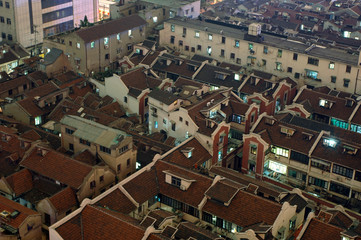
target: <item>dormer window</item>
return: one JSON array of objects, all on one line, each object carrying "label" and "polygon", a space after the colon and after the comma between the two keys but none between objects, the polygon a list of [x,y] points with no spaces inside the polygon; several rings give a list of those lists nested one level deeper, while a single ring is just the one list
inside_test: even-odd
[{"label": "dormer window", "polygon": [[272,125],[270,126],[274,125],[275,121],[274,119],[269,118],[265,118],[265,123],[268,125]]},{"label": "dormer window", "polygon": [[165,182],[173,186],[177,187],[182,190],[185,191],[189,188],[192,182],[195,182],[195,180],[190,178],[186,175],[184,175],[180,173],[169,170],[166,170],[162,172],[165,174]]},{"label": "dormer window", "polygon": [[221,73],[216,73],[215,78],[222,80],[226,79],[225,78],[225,75]]},{"label": "dormer window", "polygon": [[181,179],[173,176],[171,178],[171,184],[175,186],[180,187],[181,185]]},{"label": "dormer window", "polygon": [[347,97],[345,105],[348,107],[352,107],[354,103],[354,100],[352,99],[348,99]]},{"label": "dormer window", "polygon": [[328,138],[324,138],[323,141],[323,145],[326,145],[324,146],[335,148],[337,143],[337,141],[333,139]]},{"label": "dormer window", "polygon": [[293,136],[295,132],[295,129],[290,128],[282,126],[281,127],[281,133],[286,134],[288,136]]},{"label": "dormer window", "polygon": [[355,147],[348,145],[343,145],[343,152],[351,155],[355,155],[356,154],[358,149]]},{"label": "dormer window", "polygon": [[308,141],[312,139],[313,135],[313,134],[308,133],[304,132],[302,132],[302,138],[303,140],[307,140]]},{"label": "dormer window", "polygon": [[187,147],[181,150],[181,151],[187,158],[191,158],[192,157],[194,148],[192,147]]},{"label": "dormer window", "polygon": [[331,101],[324,99],[320,99],[319,104],[320,107],[329,108],[327,109],[331,108],[333,103]]}]

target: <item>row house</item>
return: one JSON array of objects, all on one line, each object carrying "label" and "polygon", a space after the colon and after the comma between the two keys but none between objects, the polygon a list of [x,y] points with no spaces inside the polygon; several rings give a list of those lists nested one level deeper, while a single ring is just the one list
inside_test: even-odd
[{"label": "row house", "polygon": [[285,108],[288,110],[294,112],[303,117],[308,118],[334,126],[344,129],[359,133],[361,133],[361,114],[360,103],[356,95],[351,94],[330,89],[326,87],[322,87],[314,89],[313,90],[302,87],[293,101],[294,102]]},{"label": "row house", "polygon": [[357,74],[359,67],[359,53],[321,45],[294,40],[284,36],[277,36],[265,33],[261,34],[261,26],[257,24],[251,24],[248,28],[248,33],[241,27],[229,24],[218,24],[214,22],[195,20],[183,20],[175,18],[164,22],[164,29],[160,31],[160,44],[174,48],[183,54],[191,56],[197,53],[206,56],[211,56],[219,61],[223,61],[245,65],[249,67],[271,73],[278,76],[284,77],[288,76],[297,80],[299,84],[306,84],[314,86],[326,85],[332,88],[352,93],[360,93],[361,86],[358,82]]},{"label": "row house", "polygon": [[49,38],[44,39],[43,48],[46,49],[56,48],[63,51],[67,55],[74,70],[87,76],[91,75],[95,73],[117,68],[119,65],[118,61],[133,50],[133,43],[139,43],[145,39],[145,29],[146,21],[137,15],[132,15],[130,16],[105,22],[101,21],[92,26],[62,34],[48,37]]},{"label": "row house", "polygon": [[123,179],[135,172],[136,166],[136,159],[137,151],[133,144],[133,138],[124,132],[98,123],[81,117],[70,115],[66,115],[60,120],[61,125],[62,147],[71,152],[76,154],[85,150],[88,150],[92,155],[101,160],[112,170],[119,179]]},{"label": "row house", "polygon": [[[3,113],[7,116],[11,116],[18,121],[28,124],[34,125],[38,126],[44,124],[47,116],[54,108],[60,101],[74,93],[74,89],[79,87],[83,88],[86,87],[85,80],[81,77],[72,72],[67,72],[57,76],[50,81],[42,84],[37,87],[30,90],[24,93],[24,98],[21,100],[7,104],[3,106]],[[41,83],[41,80],[36,81]]]},{"label": "row house", "polygon": [[[231,149],[228,149],[230,141],[229,137],[232,126],[232,135],[236,140],[241,138],[243,132],[247,132],[258,117],[258,108],[255,104],[250,106],[244,103],[233,93],[231,88],[204,92],[203,84],[196,87],[182,84],[182,88],[173,87],[165,91],[155,89],[148,95],[150,111],[149,118],[149,130],[151,133],[156,132],[162,132],[176,139],[178,143],[182,142],[192,136],[198,135],[211,153],[213,157],[212,163],[214,164],[222,160],[228,153]],[[235,145],[240,142],[236,141]]]},{"label": "row house", "polygon": [[[164,234],[173,228],[173,233],[181,227],[177,224],[173,226],[174,213],[178,215],[178,219],[189,226],[196,223],[193,229],[201,234],[208,229],[224,238],[237,239],[266,239],[275,238],[282,239],[292,235],[297,228],[302,224],[307,203],[303,196],[292,192],[286,193],[282,203],[274,202],[255,195],[244,190],[246,186],[225,178],[218,176],[213,179],[172,163],[162,160],[166,158],[172,159],[173,155],[179,155],[178,150],[155,158],[153,162],[147,166],[94,199],[84,201],[81,208],[49,228],[50,239],[66,239],[68,235],[66,228],[88,208],[96,208],[101,207],[106,211],[112,212],[116,211],[120,214],[126,214],[132,219],[140,219],[140,226],[148,227],[149,235],[138,239],[151,239],[153,233]],[[119,229],[114,228],[111,232],[115,235],[120,234]],[[101,218],[92,218],[96,222],[102,222]],[[84,235],[88,234],[89,229],[84,228]],[[73,230],[78,234],[80,227]],[[195,152],[197,147],[193,145]],[[213,236],[207,239],[215,239]],[[194,141],[190,140],[188,144]]]},{"label": "row house", "polygon": [[243,135],[244,146],[243,150],[242,171],[248,173],[252,174],[259,178],[268,179],[284,184],[302,188],[314,193],[323,198],[338,199],[337,201],[343,203],[348,200],[351,207],[360,205],[360,173],[361,168],[357,160],[361,155],[359,150],[361,146],[359,135],[356,133],[332,126],[289,114],[284,114],[272,117],[265,115],[261,116],[253,127],[250,134]]},{"label": "row house", "polygon": [[1,212],[0,216],[1,222],[1,228],[0,239],[13,239],[36,240],[41,240],[42,238],[41,218],[40,214],[33,210],[29,209],[25,207],[20,204],[6,198],[7,197],[0,196],[0,208]]},{"label": "row house", "polygon": [[16,43],[11,45],[5,44],[1,44],[0,47],[0,72],[4,72],[9,73],[14,72],[15,68],[24,63],[24,60],[30,57],[30,53],[21,45],[18,43]]},{"label": "row house", "polygon": [[144,67],[136,67],[128,72],[120,75],[113,74],[113,76],[105,78],[104,83],[92,79],[91,82],[94,83],[97,89],[100,96],[108,95],[115,99],[117,102],[123,106],[128,114],[137,114],[140,118],[141,122],[147,122],[148,120],[149,109],[148,104],[148,96],[149,92],[156,88],[162,88],[166,85],[170,85],[170,81],[167,79],[161,79],[151,70]]},{"label": "row house", "polygon": [[20,163],[21,166],[27,169],[31,172],[33,179],[39,179],[62,188],[69,187],[73,189],[79,202],[81,202],[84,198],[97,196],[111,185],[114,184],[115,178],[114,172],[107,166],[102,165],[92,166],[76,160],[56,151],[42,146],[38,144],[31,149],[29,151]]}]

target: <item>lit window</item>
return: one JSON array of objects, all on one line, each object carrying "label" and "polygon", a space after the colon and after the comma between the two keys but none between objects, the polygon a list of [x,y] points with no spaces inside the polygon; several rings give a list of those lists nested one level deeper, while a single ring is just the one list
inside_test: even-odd
[{"label": "lit window", "polygon": [[239,74],[235,74],[235,75],[234,79],[238,81],[240,80],[240,75]]},{"label": "lit window", "polygon": [[106,37],[104,39],[104,45],[108,45],[109,43],[109,39],[110,38]]},{"label": "lit window", "polygon": [[208,45],[207,50],[208,55],[211,55],[212,49],[210,45],[209,47]]},{"label": "lit window", "polygon": [[128,30],[128,36],[132,36],[132,30]]},{"label": "lit window", "polygon": [[199,31],[195,31],[195,37],[198,38],[200,37],[200,32]]},{"label": "lit window", "polygon": [[154,126],[156,128],[158,128],[158,123],[159,122],[155,121]]},{"label": "lit window", "polygon": [[329,65],[329,69],[334,69],[335,67],[335,63],[334,62],[330,62]]},{"label": "lit window", "polygon": [[323,141],[323,143],[326,147],[327,146],[334,148],[336,146],[337,142],[333,139],[329,139],[325,138]]},{"label": "lit window", "polygon": [[253,50],[253,44],[251,43],[249,43],[249,50]]},{"label": "lit window", "polygon": [[80,49],[80,43],[77,42],[76,45],[77,48]]},{"label": "lit window", "polygon": [[235,47],[239,47],[239,40],[235,40]]},{"label": "lit window", "polygon": [[94,48],[95,46],[95,42],[93,42],[95,41],[91,42],[91,48]]},{"label": "lit window", "polygon": [[208,38],[211,42],[213,38],[213,35],[212,34],[208,34]]},{"label": "lit window", "polygon": [[287,149],[282,148],[275,146],[274,146],[271,148],[271,152],[279,156],[282,156],[288,158],[289,154],[289,150]]},{"label": "lit window", "polygon": [[172,24],[171,27],[171,32],[175,32],[175,25]]},{"label": "lit window", "polygon": [[41,120],[41,116],[37,116],[39,117],[35,117],[35,125],[39,125],[43,122]]},{"label": "lit window", "polygon": [[158,17],[156,16],[154,17],[153,18],[153,23],[156,23],[158,21]]},{"label": "lit window", "polygon": [[278,162],[270,161],[269,162],[269,169],[270,169],[274,171],[282,174],[286,174],[287,170],[287,166],[279,163]]},{"label": "lit window", "polygon": [[117,36],[117,40],[120,40],[120,33],[118,33]]}]

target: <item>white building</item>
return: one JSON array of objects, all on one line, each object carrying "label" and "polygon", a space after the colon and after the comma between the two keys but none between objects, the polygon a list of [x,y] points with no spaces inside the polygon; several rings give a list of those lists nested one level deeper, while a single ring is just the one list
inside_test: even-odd
[{"label": "white building", "polygon": [[160,31],[160,45],[166,45],[186,55],[192,56],[198,54],[211,57],[217,60],[244,65],[249,68],[256,69],[282,77],[290,77],[296,80],[300,85],[306,84],[314,86],[328,85],[331,89],[335,88],[342,91],[361,94],[361,83],[359,75],[360,65],[359,52],[345,49],[341,49],[330,46],[324,46],[320,43],[306,42],[299,40],[293,40],[285,36],[278,36],[261,33],[261,26],[256,24],[250,26],[247,33],[247,30],[235,25],[218,24],[205,21],[193,20],[188,20],[173,18],[164,23],[164,29]]},{"label": "white building", "polygon": [[41,43],[44,37],[73,29],[75,27],[80,25],[80,20],[83,20],[86,15],[90,23],[98,20],[98,0],[31,0],[9,0],[7,1],[1,1],[0,8],[0,26],[2,39],[11,42],[19,42],[25,47],[30,47],[35,45]]}]

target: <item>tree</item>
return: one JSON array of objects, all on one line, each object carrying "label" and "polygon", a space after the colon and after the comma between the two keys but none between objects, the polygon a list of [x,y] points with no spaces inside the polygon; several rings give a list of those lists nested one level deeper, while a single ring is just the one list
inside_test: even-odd
[{"label": "tree", "polygon": [[83,27],[89,26],[90,24],[88,20],[86,14],[84,17],[84,20],[80,20],[80,26]]}]

